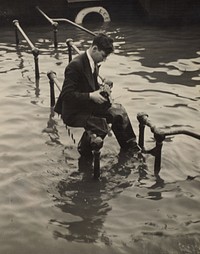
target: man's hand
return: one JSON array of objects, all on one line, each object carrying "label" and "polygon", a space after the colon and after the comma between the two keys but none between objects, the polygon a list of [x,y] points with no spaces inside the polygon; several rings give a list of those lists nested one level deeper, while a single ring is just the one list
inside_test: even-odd
[{"label": "man's hand", "polygon": [[101,90],[99,90],[89,93],[90,99],[94,101],[95,103],[100,104],[101,104],[107,101],[107,99],[105,98],[100,94]]}]

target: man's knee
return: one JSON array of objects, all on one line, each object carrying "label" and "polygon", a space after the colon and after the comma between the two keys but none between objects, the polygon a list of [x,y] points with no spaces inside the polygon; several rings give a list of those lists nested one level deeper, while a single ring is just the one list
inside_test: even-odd
[{"label": "man's knee", "polygon": [[110,108],[108,112],[110,116],[110,121],[111,123],[120,122],[127,119],[128,121],[128,116],[126,111],[124,107],[120,104],[113,104],[111,108]]},{"label": "man's knee", "polygon": [[102,118],[94,116],[92,116],[87,120],[87,124],[85,129],[88,131],[90,131],[100,137],[103,138],[108,134],[109,130],[108,125],[106,119],[107,118]]}]

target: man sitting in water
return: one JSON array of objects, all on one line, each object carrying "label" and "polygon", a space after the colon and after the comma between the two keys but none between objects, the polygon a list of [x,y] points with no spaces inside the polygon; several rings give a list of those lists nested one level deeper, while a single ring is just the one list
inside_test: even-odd
[{"label": "man sitting in water", "polygon": [[129,118],[125,109],[119,104],[113,103],[112,105],[109,99],[110,92],[111,94],[112,83],[105,80],[103,86],[99,84],[97,79],[98,73],[98,63],[105,61],[108,55],[113,52],[113,39],[102,33],[100,33],[94,37],[94,39],[89,49],[76,57],[69,63],[65,70],[65,77],[61,93],[60,94],[54,110],[59,114],[60,114],[65,124],[72,127],[83,127],[85,130],[78,146],[78,150],[81,155],[87,157],[92,155],[92,151],[95,147],[99,149],[102,147],[104,138],[108,134],[109,130],[108,124],[111,124],[111,127],[121,148],[126,151],[131,150],[135,153],[140,150],[136,141],[136,136],[131,125]]}]

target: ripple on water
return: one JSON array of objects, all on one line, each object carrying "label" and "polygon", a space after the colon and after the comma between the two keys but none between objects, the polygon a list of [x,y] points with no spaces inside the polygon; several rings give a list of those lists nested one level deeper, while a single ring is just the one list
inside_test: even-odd
[{"label": "ripple on water", "polygon": [[[92,37],[77,32],[75,37],[74,29],[59,27],[59,46],[57,51],[53,49],[52,34],[46,27],[40,27],[39,36],[37,27],[31,29],[31,37],[41,51],[39,56],[40,80],[36,84],[34,74],[34,59],[26,43],[23,40],[17,50],[13,42],[13,31],[3,31],[2,38],[10,42],[0,43],[1,101],[1,114],[0,121],[1,127],[0,152],[1,156],[0,205],[1,227],[0,252],[5,253],[21,252],[28,253],[63,253],[67,251],[71,253],[111,253],[152,253],[198,253],[200,244],[199,240],[200,210],[199,195],[199,170],[200,160],[198,155],[199,141],[185,136],[169,136],[163,143],[160,179],[154,176],[154,157],[145,154],[145,160],[134,158],[130,159],[120,153],[119,147],[113,136],[106,138],[101,157],[101,181],[94,181],[91,164],[80,160],[76,147],[82,132],[72,130],[69,134],[59,117],[55,116],[54,121],[50,118],[49,101],[49,83],[46,73],[51,69],[55,71],[62,84],[63,72],[68,60],[66,52],[66,34],[74,38],[78,46],[87,48]],[[101,67],[100,74],[114,81],[113,98],[125,106],[129,114],[136,133],[138,136],[138,123],[136,118],[137,112],[147,112],[152,123],[163,129],[182,128],[199,133],[199,56],[199,39],[197,30],[175,30],[146,27],[134,27],[134,31],[131,26],[109,24],[106,31],[116,38],[115,51]],[[146,127],[145,134],[145,146],[152,148],[155,144],[151,131]],[[185,47],[189,43],[194,47]]]}]

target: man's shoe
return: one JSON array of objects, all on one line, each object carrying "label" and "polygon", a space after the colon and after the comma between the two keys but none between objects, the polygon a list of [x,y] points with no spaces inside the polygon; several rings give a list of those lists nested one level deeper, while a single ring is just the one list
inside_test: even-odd
[{"label": "man's shoe", "polygon": [[126,147],[121,149],[121,152],[126,153],[128,154],[126,155],[132,155],[136,154],[141,153],[142,150],[136,142],[131,143],[128,147]]}]

